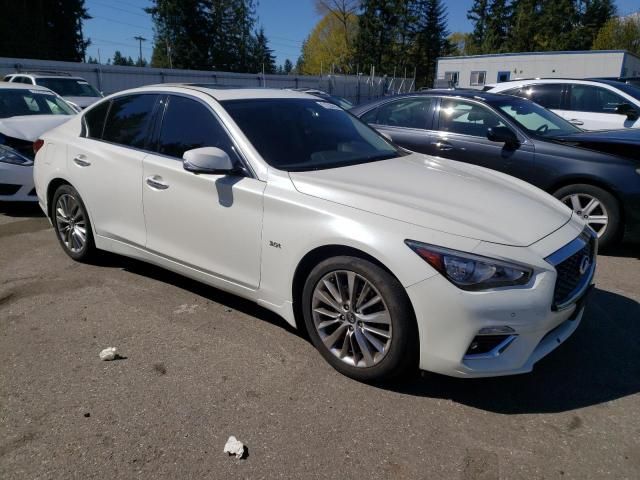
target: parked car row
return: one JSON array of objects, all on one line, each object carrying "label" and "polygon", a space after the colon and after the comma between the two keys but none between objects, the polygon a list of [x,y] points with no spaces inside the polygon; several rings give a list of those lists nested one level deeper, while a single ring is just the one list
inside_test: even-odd
[{"label": "parked car row", "polygon": [[451,90],[431,90],[431,91],[386,98],[353,108],[351,112],[389,137],[397,144],[410,150],[469,163],[493,169],[522,179],[554,195],[585,220],[597,233],[603,246],[610,244],[621,237],[625,228],[633,232],[640,230],[640,130],[632,129],[611,131],[585,132],[563,118],[527,99],[487,92]]},{"label": "parked car row", "polygon": [[[62,250],[76,261],[87,261],[101,249],[144,260],[254,301],[306,332],[323,357],[340,372],[363,381],[386,381],[414,368],[467,378],[525,373],[575,331],[582,317],[595,274],[598,243],[612,243],[624,228],[638,228],[640,199],[639,130],[588,132],[526,98],[489,92],[440,90],[389,97],[352,109],[352,116],[323,93],[262,89],[222,89],[193,84],[151,86],[115,93],[75,115],[71,108],[56,114],[62,123],[35,137],[3,135],[5,149],[16,167],[32,171],[38,201],[51,222]],[[31,112],[37,94],[45,95],[42,116],[68,104],[53,92],[14,82],[0,85],[0,102],[5,99],[9,128]],[[35,165],[26,151],[33,148]]]}]

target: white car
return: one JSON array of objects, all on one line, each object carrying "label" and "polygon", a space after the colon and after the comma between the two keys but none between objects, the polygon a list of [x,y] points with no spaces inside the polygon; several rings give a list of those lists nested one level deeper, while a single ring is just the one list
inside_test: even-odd
[{"label": "white car", "polygon": [[44,87],[30,86],[0,82],[0,201],[37,201],[33,180],[34,142],[45,132],[70,119],[76,112],[59,96]]},{"label": "white car", "polygon": [[329,363],[344,374],[365,381],[387,379],[414,367],[460,377],[481,377],[529,372],[535,363],[563,342],[579,325],[595,268],[597,241],[594,233],[568,208],[536,187],[495,171],[402,150],[340,108],[311,95],[284,90],[217,90],[200,87],[157,85],[114,94],[66,124],[42,136],[44,143],[36,155],[35,182],[41,207],[51,220],[62,248],[72,258],[84,262],[97,248],[141,259],[252,300],[284,317],[290,324],[307,331],[315,346]]},{"label": "white car", "polygon": [[575,125],[586,130],[605,130],[629,128],[640,128],[640,88],[623,82],[608,80],[546,79],[530,79],[513,81],[485,86],[486,91],[514,95],[529,99],[551,110]]},{"label": "white car", "polygon": [[81,110],[101,99],[104,96],[97,90],[84,78],[61,73],[49,72],[24,72],[6,75],[3,80],[7,82],[42,86],[51,90],[62,96],[65,100]]}]

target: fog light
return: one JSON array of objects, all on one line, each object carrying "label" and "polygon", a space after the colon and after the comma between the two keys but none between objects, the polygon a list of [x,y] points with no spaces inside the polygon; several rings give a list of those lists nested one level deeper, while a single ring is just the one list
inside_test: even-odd
[{"label": "fog light", "polygon": [[493,335],[508,334],[515,333],[514,329],[508,326],[493,326],[487,327],[481,329],[478,333],[480,335]]},{"label": "fog light", "polygon": [[496,357],[503,353],[512,343],[517,337],[517,335],[509,334],[501,334],[497,335],[477,335],[470,344],[465,354],[465,359],[491,358]]}]

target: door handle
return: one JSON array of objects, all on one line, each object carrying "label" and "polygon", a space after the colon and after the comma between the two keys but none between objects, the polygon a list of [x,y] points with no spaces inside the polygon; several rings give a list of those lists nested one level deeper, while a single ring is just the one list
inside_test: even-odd
[{"label": "door handle", "polygon": [[150,176],[146,178],[146,183],[151,187],[158,190],[165,190],[169,188],[169,185],[163,182],[161,177],[157,176],[153,175],[155,176]]},{"label": "door handle", "polygon": [[87,160],[85,155],[80,154],[73,158],[73,162],[77,165],[81,167],[87,167],[91,165],[91,164],[92,163]]},{"label": "door handle", "polygon": [[451,150],[455,147],[449,143],[444,141],[436,141],[438,142],[433,142],[432,145],[437,149],[441,151],[446,151]]},{"label": "door handle", "polygon": [[569,123],[576,125],[581,126],[579,125],[584,125],[584,122],[578,119],[572,119],[568,121],[571,122]]}]

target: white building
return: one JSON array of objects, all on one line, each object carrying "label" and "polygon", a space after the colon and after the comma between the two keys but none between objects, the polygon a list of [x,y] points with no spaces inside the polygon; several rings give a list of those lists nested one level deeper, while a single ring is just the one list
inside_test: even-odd
[{"label": "white building", "polygon": [[640,57],[623,50],[615,50],[595,51],[577,51],[512,53],[438,58],[436,77],[436,86],[440,87],[454,84],[461,88],[476,88],[481,89],[484,85],[518,79],[533,78],[581,78],[604,77],[627,77],[640,76]]}]

